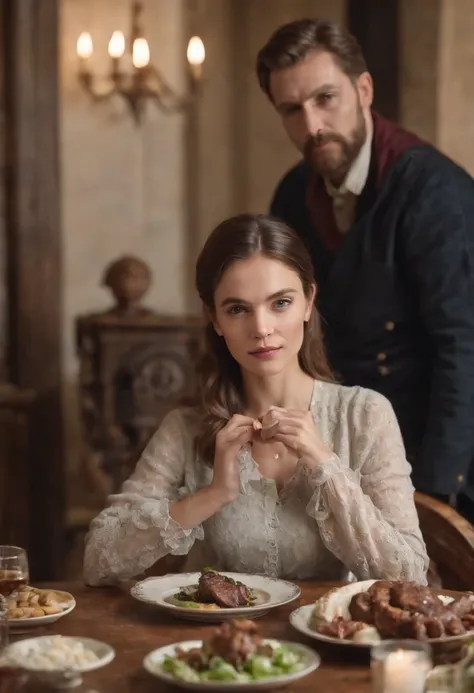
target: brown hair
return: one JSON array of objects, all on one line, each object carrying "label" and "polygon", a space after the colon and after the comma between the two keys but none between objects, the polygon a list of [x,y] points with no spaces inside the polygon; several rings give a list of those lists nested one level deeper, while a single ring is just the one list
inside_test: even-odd
[{"label": "brown hair", "polygon": [[[212,463],[216,435],[233,415],[242,412],[245,407],[240,367],[230,353],[223,338],[217,335],[211,320],[215,312],[214,293],[224,273],[234,262],[245,259],[257,254],[279,261],[298,274],[306,296],[310,295],[314,280],[311,259],[302,241],[285,223],[266,215],[243,214],[226,220],[217,226],[208,238],[198,258],[196,268],[196,286],[204,307],[207,322],[205,330],[205,349],[198,368],[200,403],[204,417],[196,443],[197,452],[207,463]],[[334,379],[325,353],[319,316],[314,306],[309,321],[305,325],[303,341],[299,354],[300,368],[313,378],[332,382]]]},{"label": "brown hair", "polygon": [[270,79],[272,71],[286,68],[294,65],[305,58],[310,52],[316,50],[328,52],[332,55],[341,69],[352,79],[359,77],[367,68],[366,62],[359,45],[355,37],[339,25],[329,20],[317,19],[301,19],[284,25],[278,28],[258,54],[256,68],[257,76],[261,88],[271,100]]}]

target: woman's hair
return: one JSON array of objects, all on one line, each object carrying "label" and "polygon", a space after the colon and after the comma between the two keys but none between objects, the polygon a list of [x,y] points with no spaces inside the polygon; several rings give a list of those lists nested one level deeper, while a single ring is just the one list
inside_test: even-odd
[{"label": "woman's hair", "polygon": [[344,73],[352,79],[357,78],[368,69],[359,44],[354,36],[337,23],[327,20],[313,18],[297,20],[284,25],[275,31],[258,54],[256,69],[259,85],[271,100],[270,78],[273,71],[290,67],[301,61],[312,51],[324,51],[330,53]]},{"label": "woman's hair", "polygon": [[[206,319],[204,352],[198,367],[198,377],[200,401],[204,417],[196,442],[197,453],[210,464],[213,460],[216,435],[234,414],[244,412],[245,405],[240,366],[230,353],[223,337],[217,335],[212,322],[215,312],[214,297],[215,291],[224,273],[234,262],[247,259],[257,254],[278,261],[295,272],[301,280],[305,296],[310,297],[314,282],[312,262],[303,242],[285,223],[269,216],[263,215],[242,214],[226,220],[217,226],[208,238],[198,258],[196,268],[196,286],[204,307]],[[334,381],[326,356],[318,313],[313,305],[309,321],[305,323],[303,340],[299,355],[299,363],[302,370],[313,378],[328,381]]]}]

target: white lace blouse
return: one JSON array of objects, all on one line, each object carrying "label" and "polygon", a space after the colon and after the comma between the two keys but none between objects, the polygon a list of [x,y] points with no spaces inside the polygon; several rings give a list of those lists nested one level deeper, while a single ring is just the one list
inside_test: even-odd
[{"label": "white lace blouse", "polygon": [[350,572],[360,580],[376,578],[413,580],[425,584],[428,560],[415,509],[410,473],[398,424],[391,406],[384,397],[370,390],[315,381],[311,404],[311,413],[324,441],[334,454],[328,461],[312,470],[301,459],[292,478],[279,494],[274,481],[262,476],[248,446],[244,447],[239,456],[241,494],[236,500],[193,529],[183,529],[169,514],[170,504],[212,482],[212,468],[196,458],[192,446],[197,424],[196,412],[189,408],[175,409],[167,415],[145,450],[133,474],[124,484],[120,493],[110,497],[110,505],[93,520],[86,540],[84,578],[91,585],[105,584],[137,576],[167,554],[188,555],[186,570],[196,570],[209,565],[217,569],[277,576],[289,579],[333,580],[346,578]]}]

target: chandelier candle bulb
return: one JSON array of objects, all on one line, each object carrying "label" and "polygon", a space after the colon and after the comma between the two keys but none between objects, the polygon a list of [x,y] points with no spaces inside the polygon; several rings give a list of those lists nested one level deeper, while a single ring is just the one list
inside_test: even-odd
[{"label": "chandelier candle bulb", "polygon": [[132,60],[133,64],[136,69],[140,69],[144,68],[149,64],[150,60],[150,52],[147,40],[144,38],[136,38],[133,43],[132,56]]},{"label": "chandelier candle bulb", "polygon": [[93,43],[92,38],[90,33],[86,32],[82,32],[79,37],[77,41],[77,54],[79,58],[80,62],[80,69],[85,72],[87,68],[87,62],[91,57],[93,53]]},{"label": "chandelier candle bulb", "polygon": [[193,36],[188,43],[187,54],[187,58],[193,79],[197,82],[202,78],[202,66],[205,59],[205,48],[203,42],[199,36]]},{"label": "chandelier candle bulb", "polygon": [[124,34],[120,31],[114,31],[109,42],[108,49],[109,54],[112,58],[117,59],[121,58],[124,54],[125,50],[125,39]]},{"label": "chandelier candle bulb", "polygon": [[112,78],[116,80],[119,76],[119,64],[120,58],[124,55],[125,49],[125,39],[124,34],[120,31],[114,31],[110,39],[108,46],[108,53],[111,58],[112,62]]}]

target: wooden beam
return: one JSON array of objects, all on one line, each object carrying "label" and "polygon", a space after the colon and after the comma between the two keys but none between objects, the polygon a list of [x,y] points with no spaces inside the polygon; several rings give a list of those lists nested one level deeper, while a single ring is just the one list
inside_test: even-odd
[{"label": "wooden beam", "polygon": [[5,206],[8,261],[8,378],[22,388],[32,388],[38,394],[32,415],[32,456],[30,461],[33,478],[31,515],[32,521],[31,562],[34,579],[46,579],[60,575],[64,526],[63,452],[60,397],[61,383],[61,319],[62,301],[59,168],[58,85],[58,47],[59,35],[58,0],[2,0],[4,45],[5,159]]}]

